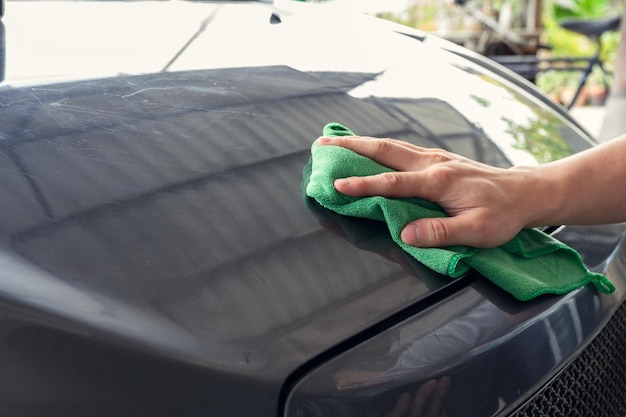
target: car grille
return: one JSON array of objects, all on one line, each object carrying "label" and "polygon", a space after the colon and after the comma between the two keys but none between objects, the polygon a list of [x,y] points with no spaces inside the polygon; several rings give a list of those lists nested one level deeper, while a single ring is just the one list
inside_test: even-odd
[{"label": "car grille", "polygon": [[597,337],[560,373],[532,399],[511,415],[511,417],[533,417],[578,416],[582,417],[597,416],[605,417],[626,415],[626,305],[622,305]]}]

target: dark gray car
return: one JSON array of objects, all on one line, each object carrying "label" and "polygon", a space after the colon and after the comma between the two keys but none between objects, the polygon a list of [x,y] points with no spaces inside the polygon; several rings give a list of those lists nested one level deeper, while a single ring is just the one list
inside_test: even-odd
[{"label": "dark gray car", "polygon": [[529,84],[479,56],[429,36],[365,16],[349,16],[331,4],[236,2],[8,2],[4,22],[4,79],[0,91],[0,416],[98,416],[331,417],[368,416],[624,415],[624,356],[626,312],[623,307],[626,253],[621,244],[623,226],[570,227],[547,231],[578,250],[589,269],[605,273],[618,289],[611,295],[600,295],[591,285],[562,296],[544,296],[522,303],[474,272],[454,280],[433,272],[398,250],[381,223],[333,215],[302,197],[302,171],[309,159],[311,145],[327,122],[340,122],[362,135],[399,138],[424,146],[444,148],[496,166],[544,163],[595,145],[586,132]]}]

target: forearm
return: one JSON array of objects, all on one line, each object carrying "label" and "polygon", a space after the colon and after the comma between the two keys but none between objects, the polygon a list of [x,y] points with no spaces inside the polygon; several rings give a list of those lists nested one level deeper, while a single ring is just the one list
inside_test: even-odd
[{"label": "forearm", "polygon": [[626,221],[626,135],[589,150],[564,159],[530,169],[532,177],[536,179],[536,190],[528,190],[531,196],[528,202],[528,217],[527,226],[566,224],[602,224]]}]

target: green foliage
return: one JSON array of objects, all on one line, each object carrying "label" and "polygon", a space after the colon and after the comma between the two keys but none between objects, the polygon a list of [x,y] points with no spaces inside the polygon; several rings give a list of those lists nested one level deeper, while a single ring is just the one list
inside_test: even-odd
[{"label": "green foliage", "polygon": [[[608,0],[548,0],[544,9],[543,19],[546,37],[549,44],[553,46],[553,55],[558,56],[579,56],[590,55],[595,51],[594,46],[587,37],[562,29],[557,23],[567,18],[585,19],[599,19],[620,14],[622,5],[618,2],[614,4]],[[603,47],[603,60],[610,62],[614,60],[619,38],[619,32],[610,32],[604,34],[601,39]]]},{"label": "green foliage", "polygon": [[589,56],[595,52],[595,47],[588,37],[567,30],[560,27],[557,20],[554,15],[549,14],[545,14],[543,19],[544,27],[544,34],[546,41],[551,47],[550,54],[556,57],[566,57]]},{"label": "green foliage", "polygon": [[[622,14],[626,0],[543,0],[543,12],[542,17],[543,31],[540,42],[551,46],[550,51],[540,51],[539,55],[543,57],[590,57],[596,53],[596,44],[587,37],[559,27],[559,22],[566,18],[597,19]],[[438,0],[413,0],[407,3],[407,8],[402,14],[383,13],[379,17],[426,31],[437,31],[442,26],[449,30],[462,30],[467,22],[461,8],[451,6],[452,1]],[[539,87],[556,99],[565,100],[561,93],[577,86],[581,76],[581,71],[557,70],[538,73],[536,82]],[[603,34],[601,41],[602,46],[601,57],[607,69],[612,72],[617,56],[617,52],[620,35],[617,31]],[[512,7],[516,15],[523,14],[524,0],[475,0],[475,6],[488,5],[490,9],[501,10],[505,4]],[[594,69],[588,80],[588,85],[603,84],[605,78],[601,71]],[[538,148],[537,144],[532,144],[532,149]]]},{"label": "green foliage", "polygon": [[604,34],[602,38],[602,43],[603,47],[602,56],[603,61],[610,63],[614,63],[617,58],[617,51],[620,38],[620,34],[618,30],[617,31]]},{"label": "green foliage", "polygon": [[552,14],[557,21],[567,18],[579,18],[586,19],[601,18],[606,16],[609,8],[609,0],[555,0],[552,6],[553,9]]},{"label": "green foliage", "polygon": [[433,31],[437,29],[436,24],[438,16],[442,11],[440,7],[436,3],[430,2],[412,2],[407,8],[405,12],[400,16],[387,12],[380,13],[378,17],[418,29],[428,31]]},{"label": "green foliage", "polygon": [[532,122],[525,126],[518,124],[507,118],[503,118],[503,121],[509,125],[508,131],[513,137],[515,141],[513,147],[527,152],[531,155],[541,164],[564,158],[573,154],[572,147],[563,137],[558,131],[561,126],[560,121],[553,117],[549,117],[549,114],[544,114]]},{"label": "green foliage", "polygon": [[[596,45],[587,37],[564,29],[559,26],[558,22],[567,18],[591,19],[612,16],[619,13],[620,9],[607,0],[548,0],[545,4],[543,17],[544,31],[544,42],[551,45],[550,55],[554,57],[581,57],[593,55],[596,51]],[[547,92],[557,91],[564,87],[576,85],[581,73],[575,72],[559,71],[542,73],[538,76],[537,85],[543,90]],[[616,54],[619,38],[619,32],[612,32],[603,34],[601,56],[607,67],[611,69],[616,58]],[[602,74],[595,70],[590,77],[590,83],[600,83],[602,79]]]}]

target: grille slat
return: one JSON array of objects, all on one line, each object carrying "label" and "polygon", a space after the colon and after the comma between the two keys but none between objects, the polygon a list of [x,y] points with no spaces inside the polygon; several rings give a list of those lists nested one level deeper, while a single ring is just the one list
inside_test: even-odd
[{"label": "grille slat", "polygon": [[606,417],[626,415],[626,305],[622,305],[604,328],[582,353],[548,384],[537,393],[532,399],[511,415],[511,417],[549,417],[562,416],[573,417],[577,416],[584,417],[599,416]]}]

